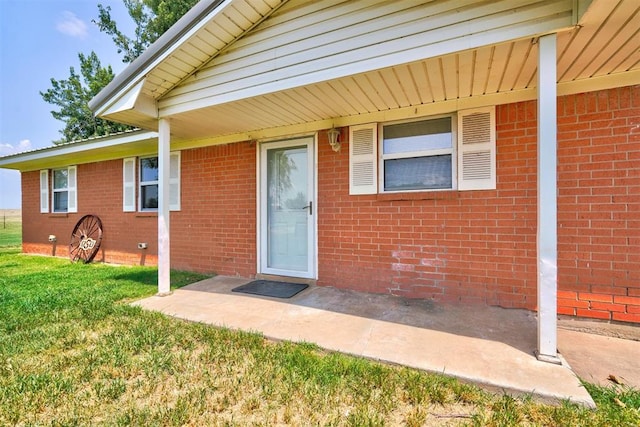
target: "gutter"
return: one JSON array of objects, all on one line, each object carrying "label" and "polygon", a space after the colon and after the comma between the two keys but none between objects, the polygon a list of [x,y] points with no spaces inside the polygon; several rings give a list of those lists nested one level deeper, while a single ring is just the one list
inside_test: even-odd
[{"label": "gutter", "polygon": [[159,57],[172,47],[172,45],[188,32],[198,23],[226,0],[201,0],[191,9],[129,65],[120,73],[88,103],[90,109],[94,113],[115,94],[131,83],[136,77]]}]

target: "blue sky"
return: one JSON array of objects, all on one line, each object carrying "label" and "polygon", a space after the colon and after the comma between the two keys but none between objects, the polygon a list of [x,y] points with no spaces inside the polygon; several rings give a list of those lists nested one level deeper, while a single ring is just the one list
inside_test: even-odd
[{"label": "blue sky", "polygon": [[[109,35],[100,32],[92,20],[98,17],[98,3],[112,8],[112,15],[122,30],[130,36],[133,32],[133,24],[121,0],[0,0],[0,156],[51,146],[53,141],[61,138],[60,130],[64,127],[63,123],[53,118],[50,112],[55,106],[44,102],[40,94],[51,87],[50,78],[60,80],[69,78],[69,68],[73,66],[79,74],[78,53],[89,54],[92,50],[96,52],[103,65],[111,65],[116,75],[126,67]],[[0,168],[0,209],[20,208],[20,173]]]}]

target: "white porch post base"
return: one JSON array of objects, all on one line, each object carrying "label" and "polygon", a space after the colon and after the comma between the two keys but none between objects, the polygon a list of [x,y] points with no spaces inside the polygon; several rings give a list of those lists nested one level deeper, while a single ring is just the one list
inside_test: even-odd
[{"label": "white porch post base", "polygon": [[562,360],[557,354],[554,356],[543,355],[537,352],[536,350],[535,355],[537,359],[538,360],[543,362],[550,363],[560,365],[562,365]]},{"label": "white porch post base", "polygon": [[168,119],[160,119],[158,125],[158,188],[159,199],[158,202],[158,295],[163,296],[170,294],[170,217],[169,204],[170,150],[170,127]]},{"label": "white porch post base", "polygon": [[538,134],[537,155],[538,159],[537,200],[537,292],[538,314],[538,347],[536,353],[538,360],[561,364],[557,351],[557,139],[556,34],[541,36],[539,40],[538,75],[538,102],[537,106],[538,124]]}]

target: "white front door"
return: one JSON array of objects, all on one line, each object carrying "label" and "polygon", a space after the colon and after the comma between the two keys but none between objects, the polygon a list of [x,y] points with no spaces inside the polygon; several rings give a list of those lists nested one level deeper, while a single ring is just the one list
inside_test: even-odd
[{"label": "white front door", "polygon": [[315,278],[315,223],[313,137],[262,144],[261,151],[260,204],[261,202],[260,259],[261,273],[304,278]]}]

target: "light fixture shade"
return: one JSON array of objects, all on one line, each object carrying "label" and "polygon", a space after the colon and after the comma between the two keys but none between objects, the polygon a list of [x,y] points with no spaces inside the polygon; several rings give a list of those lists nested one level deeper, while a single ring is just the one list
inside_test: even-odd
[{"label": "light fixture shade", "polygon": [[339,140],[340,131],[333,127],[327,132],[329,143],[334,151],[336,152],[340,151],[340,148],[341,144]]}]

